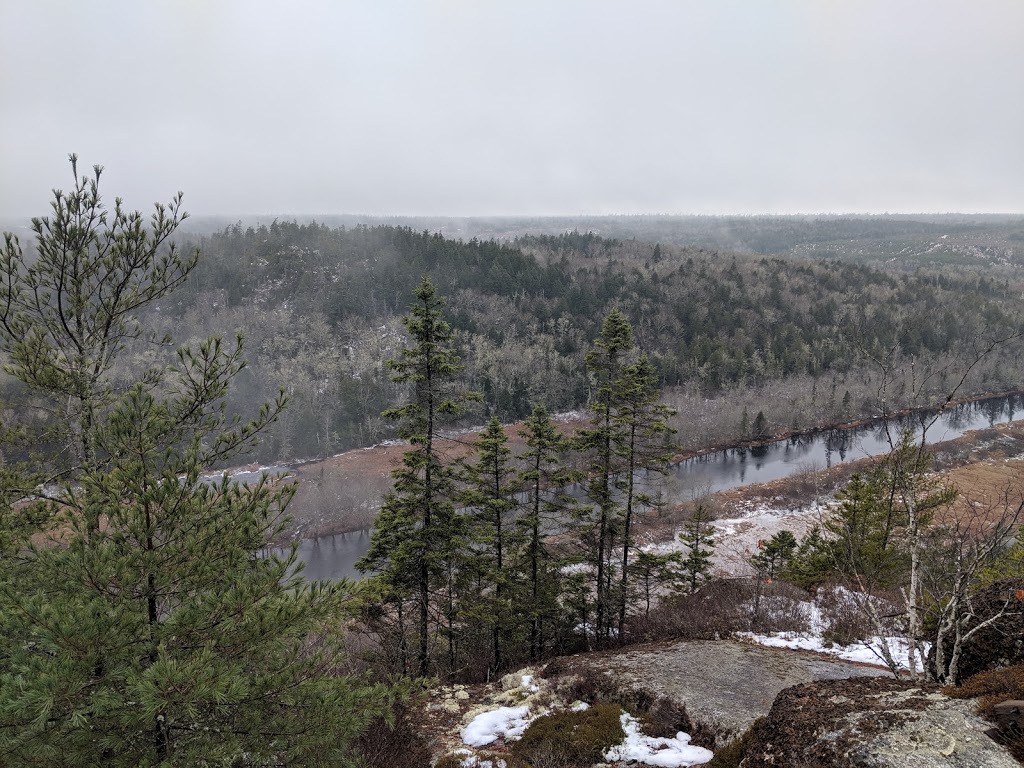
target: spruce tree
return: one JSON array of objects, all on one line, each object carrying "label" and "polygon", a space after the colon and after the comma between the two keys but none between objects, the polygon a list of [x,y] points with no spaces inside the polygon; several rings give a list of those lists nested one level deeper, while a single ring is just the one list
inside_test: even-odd
[{"label": "spruce tree", "polygon": [[605,319],[599,336],[585,359],[593,387],[590,406],[593,413],[590,427],[579,432],[579,446],[591,455],[586,495],[596,508],[596,520],[593,527],[593,560],[595,575],[595,630],[598,647],[604,647],[609,633],[612,610],[611,591],[612,567],[611,559],[614,528],[620,507],[615,494],[615,473],[621,468],[614,448],[617,429],[615,418],[621,401],[620,378],[635,344],[630,322],[620,310],[614,308]]},{"label": "spruce tree", "polygon": [[[436,607],[452,620],[453,561],[459,552],[461,522],[455,513],[458,473],[454,464],[445,461],[439,449],[441,423],[462,414],[465,402],[472,397],[458,388],[457,377],[462,368],[457,352],[451,347],[452,329],[442,316],[443,301],[428,278],[424,277],[414,292],[415,302],[402,320],[409,334],[409,346],[402,347],[398,358],[387,361],[394,382],[410,385],[410,399],[405,405],[382,412],[385,417],[399,422],[399,435],[410,443],[400,466],[393,471],[394,487],[386,496],[375,522],[370,548],[358,565],[365,572],[375,572],[381,594],[397,610],[402,628],[405,604],[411,597],[415,614],[417,643],[416,670],[421,677],[429,674],[431,665],[430,644],[432,607]],[[431,597],[437,590],[447,605],[435,606]]]},{"label": "spruce tree", "polygon": [[685,524],[679,538],[687,547],[687,552],[680,563],[690,593],[696,591],[699,586],[710,578],[711,559],[714,551],[714,531],[712,527],[710,514],[705,505],[699,503],[690,518]]},{"label": "spruce tree", "polygon": [[[203,477],[212,464],[233,460],[250,448],[283,407],[283,399],[265,406],[251,423],[226,417],[223,398],[243,363],[241,343],[229,350],[216,339],[179,351],[174,364],[150,372],[126,391],[115,390],[107,378],[117,350],[137,332],[130,315],[143,296],[163,295],[142,287],[134,300],[116,303],[128,286],[151,285],[154,263],[173,264],[173,256],[154,250],[137,214],[114,213],[115,232],[108,231],[97,187],[86,183],[70,197],[57,193],[54,219],[36,221],[37,253],[53,270],[47,301],[8,298],[3,342],[14,360],[11,368],[41,401],[71,403],[61,414],[74,441],[60,481],[23,502],[19,512],[41,521],[31,542],[23,538],[0,556],[0,762],[5,765],[108,766],[227,764],[347,764],[353,762],[352,742],[369,721],[386,710],[388,692],[338,674],[343,658],[337,632],[354,597],[351,583],[304,583],[293,551],[282,557],[260,553],[283,528],[292,485],[266,478],[249,487]],[[34,268],[7,237],[3,281],[10,295]],[[67,376],[58,373],[68,349],[58,339],[74,339]],[[159,207],[153,225],[159,233],[168,225]],[[10,337],[12,329],[30,329],[23,340]],[[115,286],[95,270],[119,276]]]},{"label": "spruce tree", "polygon": [[664,472],[672,456],[669,440],[674,431],[666,422],[673,410],[660,403],[660,389],[656,372],[646,355],[642,355],[637,361],[625,367],[616,385],[618,403],[614,417],[615,428],[614,449],[622,468],[615,484],[622,498],[621,514],[622,548],[618,590],[618,637],[623,638],[629,598],[629,560],[633,547],[632,531],[636,515],[658,506],[658,502],[645,487],[639,476],[640,471],[646,474]]},{"label": "spruce tree", "polygon": [[758,411],[751,428],[752,437],[756,440],[764,440],[770,437],[767,419],[763,411]]},{"label": "spruce tree", "polygon": [[463,618],[474,624],[490,626],[492,659],[488,669],[496,673],[502,666],[502,644],[514,612],[510,596],[510,575],[509,564],[513,557],[512,544],[516,538],[512,515],[517,505],[516,496],[519,487],[505,430],[497,417],[491,417],[476,442],[477,460],[467,465],[465,476],[467,487],[462,496],[469,522],[468,547],[462,558],[463,568],[469,571],[467,581],[474,585],[474,599],[464,601],[470,604],[470,610],[461,612]]},{"label": "spruce tree", "polygon": [[685,580],[686,574],[683,568],[683,556],[681,552],[660,553],[639,549],[629,567],[632,573],[634,586],[632,590],[639,595],[639,601],[643,603],[644,617],[648,616],[655,595],[667,591],[671,593],[677,592]]},{"label": "spruce tree", "polygon": [[522,512],[516,521],[522,537],[522,561],[519,568],[524,573],[527,584],[523,601],[528,607],[525,613],[529,621],[529,653],[531,661],[537,661],[543,656],[545,648],[545,629],[559,615],[560,561],[546,544],[546,532],[575,524],[580,512],[577,500],[564,492],[565,486],[580,479],[580,473],[561,464],[570,441],[559,434],[544,405],[537,405],[524,423],[522,433],[528,449],[518,457],[525,467],[520,473],[519,482],[525,496]]}]

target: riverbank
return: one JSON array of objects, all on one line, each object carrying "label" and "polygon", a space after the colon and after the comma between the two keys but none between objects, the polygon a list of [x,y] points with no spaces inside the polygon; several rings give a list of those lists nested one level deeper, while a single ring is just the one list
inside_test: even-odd
[{"label": "riverbank", "polygon": [[1011,397],[1024,399],[1024,390],[1015,389],[1001,392],[987,392],[953,399],[943,405],[941,409],[928,406],[898,409],[886,414],[834,423],[827,423],[797,430],[775,430],[761,439],[752,439],[740,441],[728,441],[674,454],[672,460],[673,464],[727,450],[748,449],[757,449],[786,440],[811,438],[833,432],[847,431],[884,424],[886,419],[899,420],[918,414],[943,412],[957,406],[993,400],[1006,399]]},{"label": "riverbank", "polygon": [[[276,543],[282,544],[290,540],[312,539],[367,530],[372,526],[384,495],[391,487],[390,472],[400,463],[407,446],[403,443],[394,442],[346,452],[329,459],[299,462],[288,465],[299,484],[298,492],[289,509],[292,522]],[[744,452],[752,458],[752,465],[758,461],[757,453],[786,443],[804,445],[817,439],[873,428],[881,424],[883,416],[810,429],[775,433],[769,439],[708,446],[699,450],[677,453],[673,459],[675,466],[729,452],[738,456]],[[445,453],[452,459],[470,455],[476,432],[455,434],[442,442]],[[969,404],[1001,401],[1024,396],[1021,391],[973,395],[950,403],[946,411]],[[582,414],[571,414],[559,421],[559,429],[568,434],[585,423]],[[505,427],[514,451],[520,447],[519,423]],[[905,419],[928,409],[906,409],[888,415],[893,420]],[[826,470],[826,479],[831,467],[817,467]],[[839,480],[828,480],[835,485]]]}]

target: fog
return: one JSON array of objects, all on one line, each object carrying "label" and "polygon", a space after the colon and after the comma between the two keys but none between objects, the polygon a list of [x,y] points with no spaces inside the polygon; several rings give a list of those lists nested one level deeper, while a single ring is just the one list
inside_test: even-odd
[{"label": "fog", "polygon": [[987,1],[747,2],[415,2],[57,2],[0,2],[0,216],[40,214],[53,187],[69,185],[68,152],[107,167],[105,188],[139,208],[184,189],[189,210],[201,214],[553,215],[562,213],[1024,212],[1024,45],[1024,3]]}]

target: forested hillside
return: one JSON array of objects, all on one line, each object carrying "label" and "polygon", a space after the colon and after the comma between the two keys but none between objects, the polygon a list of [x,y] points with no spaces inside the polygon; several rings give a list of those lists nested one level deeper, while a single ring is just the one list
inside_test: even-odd
[{"label": "forested hillside", "polygon": [[[798,379],[823,419],[858,416],[868,381],[857,377],[860,350],[880,354],[897,346],[903,359],[948,362],[980,335],[1014,326],[1021,285],[1005,273],[995,277],[982,271],[920,270],[910,274],[843,262],[770,258],[673,245],[605,239],[593,234],[522,237],[510,243],[454,240],[397,226],[330,228],[324,225],[277,222],[256,228],[236,226],[200,239],[201,261],[181,291],[149,312],[146,325],[181,342],[234,328],[246,335],[250,365],[236,389],[239,407],[268,398],[282,385],[291,397],[291,407],[262,451],[267,459],[323,455],[393,436],[378,413],[403,397],[381,366],[404,337],[398,320],[419,277],[428,275],[448,299],[447,316],[466,364],[468,385],[484,395],[483,403],[465,418],[476,424],[493,414],[506,421],[525,418],[536,401],[557,412],[586,406],[590,395],[583,359],[604,315],[618,306],[634,326],[639,346],[650,355],[662,385],[706,397]],[[970,383],[977,390],[1012,387],[1018,359],[1009,354]]]},{"label": "forested hillside", "polygon": [[[374,217],[350,215],[328,216],[320,220],[332,227],[381,226],[405,226],[417,231],[439,232],[452,239],[493,239],[506,243],[527,235],[558,236],[569,231],[592,232],[609,239],[667,243],[757,255],[836,259],[903,269],[952,265],[1001,269],[1011,272],[1024,262],[1024,218],[1018,215],[976,214],[816,215],[693,216],[657,215],[621,215],[558,217]],[[221,231],[232,222],[222,217],[200,217],[190,222],[190,230],[207,235]],[[270,224],[270,219],[250,218],[244,226]]]}]

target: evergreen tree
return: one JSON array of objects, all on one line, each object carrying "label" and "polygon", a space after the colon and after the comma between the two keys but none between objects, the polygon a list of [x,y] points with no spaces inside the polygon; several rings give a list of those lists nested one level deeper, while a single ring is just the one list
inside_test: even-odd
[{"label": "evergreen tree", "polygon": [[778,532],[765,542],[759,542],[759,550],[751,557],[750,562],[759,573],[770,582],[778,577],[779,573],[786,569],[794,558],[797,548],[797,540],[790,530],[783,530]]},{"label": "evergreen tree", "polygon": [[[411,385],[411,398],[405,405],[384,411],[384,417],[399,421],[399,435],[411,443],[399,467],[392,472],[395,487],[386,496],[376,520],[369,550],[358,564],[362,572],[374,571],[384,598],[396,609],[403,632],[405,603],[411,596],[414,602],[417,640],[416,671],[421,677],[430,674],[430,635],[431,597],[437,586],[446,596],[440,609],[452,623],[453,562],[459,551],[462,522],[455,513],[458,474],[455,467],[443,459],[438,447],[439,431],[443,421],[460,415],[471,396],[459,390],[455,380],[462,368],[458,355],[451,345],[452,331],[440,312],[444,302],[429,279],[424,277],[414,292],[415,300],[403,322],[409,334],[410,346],[403,347],[398,358],[387,361],[394,382]],[[449,658],[454,652],[449,634]]]},{"label": "evergreen tree", "polygon": [[893,484],[895,479],[888,461],[882,461],[866,474],[855,473],[845,487],[835,494],[838,504],[834,516],[825,522],[825,529],[829,535],[828,549],[834,570],[847,577],[856,577],[872,588],[893,586],[902,576],[908,567],[908,554],[902,534],[907,523],[907,513]]},{"label": "evergreen tree", "polygon": [[565,486],[580,479],[578,473],[564,466],[561,462],[569,442],[560,435],[543,405],[537,405],[524,423],[522,433],[528,449],[518,458],[525,466],[518,479],[525,495],[523,510],[516,522],[523,539],[521,571],[525,572],[528,586],[524,601],[528,607],[530,660],[537,661],[543,656],[545,647],[545,627],[559,615],[560,563],[546,544],[544,533],[575,521],[580,513],[576,500],[563,492]]},{"label": "evergreen tree", "polygon": [[679,538],[687,547],[687,552],[681,563],[681,568],[690,592],[696,591],[699,586],[710,578],[711,558],[714,551],[714,532],[709,511],[703,504],[698,504],[690,518],[685,524]]},{"label": "evergreen tree", "polygon": [[579,445],[591,455],[587,493],[596,510],[597,518],[593,527],[593,560],[595,575],[595,630],[598,647],[603,647],[609,634],[611,613],[612,543],[615,522],[620,510],[615,494],[615,474],[620,468],[615,450],[616,425],[615,420],[621,398],[620,379],[634,345],[633,332],[628,320],[620,310],[614,308],[605,319],[599,336],[585,358],[593,389],[591,400],[592,419],[590,428],[579,431]]},{"label": "evergreen tree", "polygon": [[751,431],[753,439],[758,440],[763,440],[769,437],[768,423],[763,411],[758,411],[758,412],[754,419]]},{"label": "evergreen tree", "polygon": [[672,592],[678,591],[685,582],[687,576],[683,563],[683,556],[681,552],[657,553],[639,549],[634,559],[629,566],[633,576],[634,588],[643,604],[645,617],[649,614],[654,595],[665,590]]},{"label": "evergreen tree", "polygon": [[492,417],[476,442],[477,460],[466,467],[467,490],[462,494],[469,518],[468,550],[463,554],[463,568],[469,573],[461,580],[476,585],[472,600],[463,595],[461,602],[469,607],[460,611],[461,617],[474,624],[492,627],[492,661],[488,670],[497,672],[502,666],[502,643],[513,614],[509,564],[513,556],[512,546],[515,532],[511,518],[517,504],[515,496],[519,488],[505,431],[497,417]]},{"label": "evergreen tree", "polygon": [[783,571],[783,578],[796,585],[806,588],[811,588],[827,580],[834,572],[835,564],[827,542],[823,537],[819,526],[815,525],[800,541],[790,561]]},{"label": "evergreen tree", "polygon": [[[125,392],[114,389],[106,377],[115,354],[135,330],[130,314],[140,298],[120,304],[112,297],[152,279],[152,259],[171,265],[174,256],[157,255],[138,215],[115,211],[115,232],[109,232],[95,184],[84,183],[71,197],[57,193],[54,221],[36,221],[37,251],[53,270],[52,285],[68,286],[69,304],[59,289],[37,305],[23,298],[10,300],[1,332],[15,362],[11,369],[42,399],[67,403],[75,459],[47,500],[35,496],[24,502],[25,514],[42,521],[32,542],[22,539],[0,556],[0,762],[6,765],[109,766],[225,764],[349,764],[354,737],[386,709],[388,692],[335,673],[343,661],[337,631],[353,599],[349,582],[305,584],[297,568],[294,548],[286,557],[259,554],[282,529],[292,486],[264,478],[251,487],[204,480],[202,472],[247,450],[279,413],[284,400],[265,406],[255,420],[244,424],[224,416],[224,396],[243,363],[241,344],[229,352],[215,339],[178,353],[177,362],[167,370],[154,370]],[[9,292],[33,269],[7,237],[3,282]],[[62,336],[79,340],[66,376],[60,375]],[[153,224],[159,233],[168,225],[159,208]],[[25,339],[10,339],[11,329],[27,329]],[[116,282],[95,277],[103,271],[121,276]],[[95,291],[80,288],[95,278]]]},{"label": "evergreen tree", "polygon": [[642,355],[637,361],[625,367],[619,380],[616,384],[618,405],[614,417],[614,449],[621,465],[621,471],[616,481],[616,486],[623,499],[621,510],[622,549],[618,601],[618,637],[623,638],[629,596],[629,558],[633,548],[632,531],[636,515],[659,505],[656,499],[646,490],[638,475],[664,472],[673,454],[668,441],[674,431],[666,422],[673,411],[659,402],[660,392],[656,371],[646,355]]},{"label": "evergreen tree", "polygon": [[[70,158],[74,183],[70,192],[55,191],[50,217],[32,219],[35,247],[27,258],[17,238],[6,232],[0,258],[0,346],[7,356],[6,371],[22,382],[53,416],[34,440],[37,447],[52,447],[47,456],[35,455],[36,462],[47,461],[40,469],[60,475],[93,469],[99,459],[94,442],[94,428],[117,397],[110,370],[127,343],[145,335],[137,317],[139,310],[181,285],[197,263],[198,251],[184,256],[169,238],[188,216],[182,209],[181,192],[167,205],[157,204],[148,228],[141,213],[124,210],[118,198],[111,216],[98,191],[102,168],[95,165],[92,177],[78,176],[76,154]],[[151,370],[140,381],[151,387],[160,380],[160,370]]]}]

